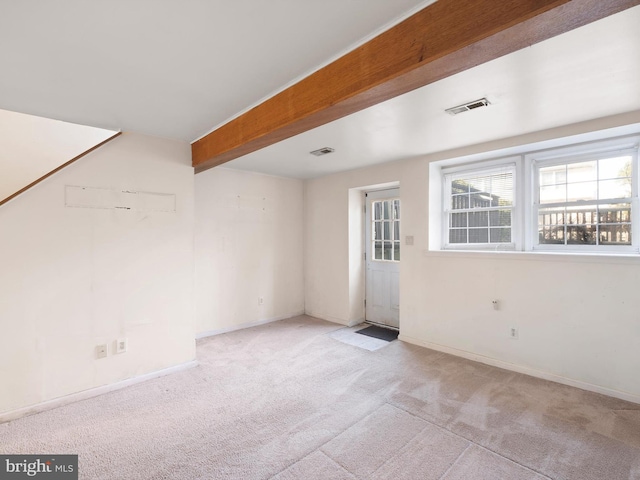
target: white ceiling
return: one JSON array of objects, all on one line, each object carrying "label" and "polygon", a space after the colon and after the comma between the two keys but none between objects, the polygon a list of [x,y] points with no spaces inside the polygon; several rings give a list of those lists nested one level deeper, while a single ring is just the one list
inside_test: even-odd
[{"label": "white ceiling", "polygon": [[[469,70],[232,161],[224,166],[284,176],[310,178],[339,171],[442,151],[622,113],[640,110],[640,10],[639,6]],[[445,109],[482,97],[489,99],[491,106],[455,116],[446,115]],[[336,148],[334,153],[320,157],[309,155],[310,151],[326,146]]]},{"label": "white ceiling", "polygon": [[0,0],[0,108],[97,127],[143,133],[192,141],[300,77],[311,72],[428,4],[434,0],[162,0],[22,0],[18,1]]},{"label": "white ceiling", "polygon": [[[0,1],[0,108],[102,128],[137,132],[192,141],[425,6],[434,0],[200,0],[105,0]],[[464,146],[640,109],[640,6],[483,65],[233,161],[225,166],[278,175],[305,178]],[[454,117],[444,114],[445,108],[486,96],[493,105]],[[307,152],[327,145],[336,149],[334,154],[317,158]]]}]

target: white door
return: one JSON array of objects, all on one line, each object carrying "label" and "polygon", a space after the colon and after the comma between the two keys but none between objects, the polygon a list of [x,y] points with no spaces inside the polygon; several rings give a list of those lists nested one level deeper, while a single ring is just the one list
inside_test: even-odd
[{"label": "white door", "polygon": [[399,283],[400,249],[400,208],[399,189],[367,192],[366,201],[366,300],[365,317],[367,321],[396,328],[399,328]]}]

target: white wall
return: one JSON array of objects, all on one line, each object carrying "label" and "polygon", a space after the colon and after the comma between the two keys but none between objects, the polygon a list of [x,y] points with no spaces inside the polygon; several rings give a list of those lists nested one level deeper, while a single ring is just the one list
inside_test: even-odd
[{"label": "white wall", "polygon": [[[0,208],[0,412],[10,411],[191,361],[195,356],[193,305],[193,174],[189,144],[134,134],[124,134]],[[86,186],[122,190],[176,194],[176,213],[65,207],[65,185]],[[115,355],[113,342],[120,337],[128,338],[128,353]],[[96,360],[95,345],[109,344],[109,357]]]},{"label": "white wall", "polygon": [[[303,181],[217,167],[196,175],[196,230],[195,237],[196,259],[196,307],[197,331],[200,336],[217,333],[276,319],[291,317],[304,312],[303,219]],[[261,296],[263,304],[258,303]]]},{"label": "white wall", "polygon": [[[403,245],[400,294],[400,335],[404,340],[640,402],[640,376],[637,371],[640,360],[640,321],[640,297],[636,292],[640,277],[640,258],[613,258],[524,253],[429,252],[429,162],[611,127],[631,119],[628,115],[558,129],[440,154],[333,175],[308,181],[306,187],[305,271],[307,313],[348,325],[355,320],[349,278],[349,189],[399,180],[403,215],[402,236],[413,235],[414,246]],[[509,339],[509,326],[519,327],[520,340]],[[500,299],[501,310],[493,311],[491,301]],[[637,122],[640,115],[638,111],[632,118]],[[472,285],[466,291],[461,285]]]},{"label": "white wall", "polygon": [[0,167],[2,174],[0,178],[0,201],[10,196],[55,169],[115,134],[115,131],[80,125],[0,109]]}]

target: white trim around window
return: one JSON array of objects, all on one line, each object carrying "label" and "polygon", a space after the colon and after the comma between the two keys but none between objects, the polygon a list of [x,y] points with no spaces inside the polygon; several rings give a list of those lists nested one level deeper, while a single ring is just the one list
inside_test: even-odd
[{"label": "white trim around window", "polygon": [[640,135],[636,134],[593,142],[583,143],[536,151],[524,151],[521,155],[465,164],[452,164],[450,160],[439,171],[442,183],[440,187],[441,242],[440,249],[494,251],[506,250],[598,254],[640,254],[640,219],[638,151]]}]

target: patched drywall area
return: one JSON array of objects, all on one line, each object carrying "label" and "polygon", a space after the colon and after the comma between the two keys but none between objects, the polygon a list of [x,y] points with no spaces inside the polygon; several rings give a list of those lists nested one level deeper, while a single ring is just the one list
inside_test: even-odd
[{"label": "patched drywall area", "polygon": [[[425,157],[356,170],[307,181],[305,185],[305,301],[308,314],[347,325],[354,320],[353,295],[350,274],[349,192],[367,185],[392,181],[400,181],[403,218],[401,235],[403,248],[400,279],[400,335],[407,341],[632,400],[640,401],[640,379],[636,368],[640,363],[638,313],[640,309],[640,298],[636,293],[640,277],[640,258],[493,252],[479,253],[429,251],[429,165],[434,161],[613,127],[616,122],[629,120],[629,115],[562,128]],[[508,332],[515,326],[519,330],[519,339],[511,339]],[[491,302],[499,298],[500,309],[495,310]],[[413,236],[413,245],[406,245],[405,236]]]},{"label": "patched drywall area", "polygon": [[303,236],[303,181],[216,167],[195,176],[196,217],[195,240],[196,264],[196,314],[198,335],[203,336],[304,313]]},{"label": "patched drywall area", "polygon": [[[0,208],[0,379],[0,412],[9,411],[182,364],[195,358],[193,306],[193,174],[189,144],[135,134],[123,134]],[[117,353],[117,339],[126,339],[126,352]],[[98,358],[98,345],[106,345],[106,357]],[[107,197],[115,200],[111,203],[100,203]]]}]

